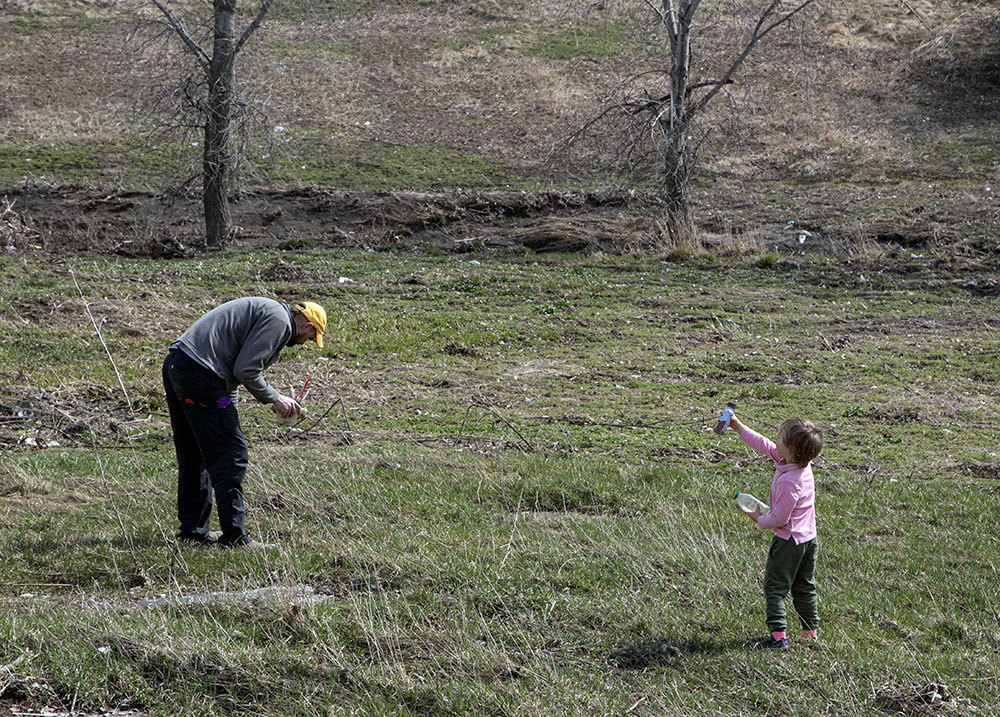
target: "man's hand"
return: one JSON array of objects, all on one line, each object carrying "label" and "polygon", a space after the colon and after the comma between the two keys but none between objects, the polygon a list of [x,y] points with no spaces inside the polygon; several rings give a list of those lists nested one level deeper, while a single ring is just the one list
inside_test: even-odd
[{"label": "man's hand", "polygon": [[762,514],[759,508],[751,512],[744,512],[747,517],[751,519],[756,525],[759,518]]},{"label": "man's hand", "polygon": [[287,419],[300,416],[302,408],[300,404],[294,399],[280,393],[278,398],[275,402],[271,404],[272,409],[279,417]]}]

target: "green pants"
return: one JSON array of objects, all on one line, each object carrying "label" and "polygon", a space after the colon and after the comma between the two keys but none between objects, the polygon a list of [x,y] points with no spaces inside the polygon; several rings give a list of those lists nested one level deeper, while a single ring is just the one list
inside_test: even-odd
[{"label": "green pants", "polygon": [[785,631],[787,623],[784,599],[790,593],[803,630],[817,629],[819,624],[817,591],[814,576],[818,545],[816,538],[797,545],[793,539],[786,540],[773,536],[765,569],[764,590],[766,605],[766,622],[771,631]]}]

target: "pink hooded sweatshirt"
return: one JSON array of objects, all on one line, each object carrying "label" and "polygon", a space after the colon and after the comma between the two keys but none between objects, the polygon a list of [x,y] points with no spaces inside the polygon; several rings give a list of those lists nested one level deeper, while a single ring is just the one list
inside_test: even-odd
[{"label": "pink hooded sweatshirt", "polygon": [[816,537],[815,492],[811,464],[804,467],[787,463],[777,455],[775,443],[745,426],[739,438],[756,451],[771,458],[777,465],[769,493],[769,513],[761,516],[757,521],[760,528],[773,530],[775,535],[785,540],[792,539],[797,545]]}]

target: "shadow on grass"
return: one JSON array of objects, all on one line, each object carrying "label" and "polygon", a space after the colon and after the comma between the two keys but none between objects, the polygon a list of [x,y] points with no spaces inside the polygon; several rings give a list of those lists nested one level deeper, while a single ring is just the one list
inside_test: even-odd
[{"label": "shadow on grass", "polygon": [[697,655],[716,655],[736,650],[744,651],[750,648],[755,640],[748,639],[716,639],[699,637],[687,638],[680,640],[664,636],[639,639],[618,648],[608,656],[609,662],[620,669],[639,670],[654,666],[676,664],[686,656]]},{"label": "shadow on grass", "polygon": [[109,547],[121,550],[135,549],[162,548],[169,544],[161,535],[132,537],[118,536],[110,538],[102,538],[94,536],[74,538],[70,537],[48,538],[30,541],[24,540],[11,542],[11,548],[16,551],[33,554],[63,552],[77,548],[92,548]]}]

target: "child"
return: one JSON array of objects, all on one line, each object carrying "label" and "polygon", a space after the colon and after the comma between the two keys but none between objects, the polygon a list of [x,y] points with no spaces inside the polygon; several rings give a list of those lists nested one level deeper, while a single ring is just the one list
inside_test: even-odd
[{"label": "child", "polygon": [[771,634],[758,643],[758,647],[787,649],[785,597],[790,592],[805,636],[815,639],[819,622],[814,574],[817,551],[814,484],[811,463],[820,453],[823,443],[822,431],[810,421],[800,418],[787,418],[779,427],[776,443],[748,428],[734,415],[731,419],[731,425],[751,448],[771,458],[777,465],[770,489],[769,512],[762,515],[759,510],[748,514],[760,528],[774,530],[765,570],[764,591],[766,606],[766,621]]}]

